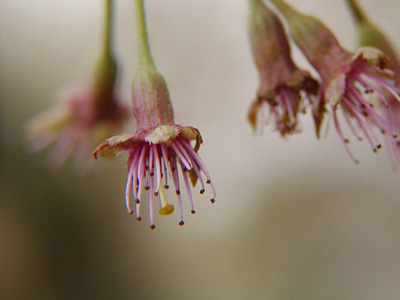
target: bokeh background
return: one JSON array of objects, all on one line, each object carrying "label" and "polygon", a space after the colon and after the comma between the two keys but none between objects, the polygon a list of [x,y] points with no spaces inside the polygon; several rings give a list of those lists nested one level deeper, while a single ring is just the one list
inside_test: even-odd
[{"label": "bokeh background", "polygon": [[[195,195],[196,215],[190,215],[186,202],[185,226],[179,227],[177,214],[168,217],[156,216],[156,231],[149,230],[147,215],[140,224],[127,214],[124,206],[125,166],[126,154],[112,161],[98,160],[93,171],[84,177],[78,176],[70,163],[58,171],[50,171],[45,164],[46,152],[33,155],[26,151],[23,126],[28,119],[53,105],[64,86],[83,84],[89,80],[95,56],[101,42],[103,1],[0,0],[0,94],[1,98],[0,173],[0,299],[364,299],[400,299],[400,173],[393,171],[385,149],[374,155],[366,143],[352,143],[351,148],[362,163],[356,166],[347,155],[333,127],[327,137],[317,142],[310,114],[301,117],[302,133],[283,140],[267,126],[262,136],[255,136],[246,120],[247,111],[258,84],[247,41],[246,30],[247,3],[243,0],[216,1],[212,0],[146,0],[152,46],[156,62],[168,81],[178,123],[199,128],[205,140],[200,152],[211,173],[217,189],[217,202],[211,206],[208,195]],[[135,33],[133,1],[117,0],[116,50],[121,68],[118,87],[125,101],[129,104],[130,82],[136,67]],[[348,49],[355,49],[355,32],[344,1],[292,0],[292,4],[323,19],[333,30]],[[366,12],[388,35],[399,50],[400,2],[393,0],[359,0]],[[300,66],[308,67],[296,48],[294,53]],[[134,132],[133,120],[124,131]]]}]

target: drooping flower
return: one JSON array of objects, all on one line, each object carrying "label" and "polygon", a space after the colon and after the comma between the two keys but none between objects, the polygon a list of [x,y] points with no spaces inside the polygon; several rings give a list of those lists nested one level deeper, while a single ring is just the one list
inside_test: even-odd
[{"label": "drooping flower", "polygon": [[[141,207],[144,191],[148,191],[149,216],[150,228],[154,230],[154,211],[155,199],[159,197],[159,215],[171,215],[174,211],[174,206],[168,203],[165,192],[173,182],[177,199],[180,217],[179,225],[183,225],[183,204],[181,191],[183,184],[186,189],[192,213],[195,213],[190,183],[194,186],[199,180],[201,187],[200,194],[205,192],[206,185],[211,185],[213,196],[210,202],[215,203],[215,189],[209,173],[205,165],[197,153],[202,142],[201,136],[198,130],[190,126],[185,127],[175,124],[172,106],[166,82],[155,66],[150,51],[144,14],[143,0],[135,0],[135,6],[137,28],[139,64],[132,85],[132,95],[133,111],[137,124],[136,132],[132,134],[121,135],[109,138],[97,147],[93,154],[96,159],[98,155],[107,158],[112,158],[124,151],[129,152],[128,166],[128,176],[126,184],[125,197],[128,212],[133,213],[131,202],[131,193],[135,202],[136,220],[141,221]],[[196,142],[192,147],[191,141]]]},{"label": "drooping flower", "polygon": [[[333,33],[319,20],[311,16],[300,13],[281,0],[271,0],[284,16],[288,23],[292,37],[308,60],[318,72],[322,80],[320,96],[318,102],[317,108],[314,112],[314,119],[319,131],[325,110],[325,104],[329,104],[331,108],[334,124],[348,154],[357,163],[348,146],[349,140],[345,137],[338,119],[338,111],[341,110],[350,129],[357,138],[362,139],[356,131],[360,130],[371,146],[375,153],[381,146],[372,125],[383,133],[389,135],[393,138],[397,137],[398,133],[392,122],[377,107],[384,107],[388,110],[388,100],[382,90],[387,92],[400,101],[394,82],[394,71],[390,68],[388,58],[379,50],[372,48],[361,48],[356,53],[352,53],[342,48]],[[377,94],[379,97],[370,97],[371,93]]]},{"label": "drooping flower", "polygon": [[298,114],[304,107],[304,100],[312,101],[313,96],[318,92],[318,82],[312,78],[309,72],[301,70],[296,66],[291,57],[291,49],[284,29],[279,17],[260,0],[250,0],[250,12],[248,26],[248,30],[253,58],[259,74],[260,82],[256,98],[250,108],[248,118],[254,130],[260,132],[262,128],[270,117],[275,125],[275,130],[279,131],[282,136],[299,131],[298,126]]},{"label": "drooping flower", "polygon": [[[358,4],[355,0],[348,0],[347,2],[357,26],[360,46],[368,46],[375,47],[383,51],[390,59],[388,63],[389,67],[395,71],[394,76],[395,85],[399,91],[400,87],[400,62],[397,54],[389,39],[373,24],[371,22],[360,8]],[[380,89],[387,101],[389,106],[381,105],[380,108],[384,114],[385,119],[391,124],[396,133],[400,133],[400,103],[396,96],[384,89]],[[400,141],[391,137],[390,135],[385,135],[385,139],[390,157],[393,165],[395,166],[400,163]]]},{"label": "drooping flower", "polygon": [[117,66],[111,48],[111,32],[112,0],[106,0],[106,12],[105,17],[106,21],[104,46],[97,62],[92,82],[74,91],[68,91],[54,107],[29,121],[27,125],[29,147],[35,151],[39,150],[53,143],[55,144],[49,156],[51,166],[56,167],[60,166],[75,149],[75,161],[78,168],[85,172],[90,162],[90,155],[94,146],[119,130],[128,116],[128,112],[125,106],[121,104],[115,91],[115,83],[117,72]]}]

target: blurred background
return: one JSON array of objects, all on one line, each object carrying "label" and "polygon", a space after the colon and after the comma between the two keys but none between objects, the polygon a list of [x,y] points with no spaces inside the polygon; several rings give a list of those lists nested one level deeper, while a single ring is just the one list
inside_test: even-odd
[{"label": "blurred background", "polygon": [[[285,140],[266,126],[263,136],[255,136],[246,120],[247,112],[259,82],[251,59],[246,33],[247,2],[243,0],[218,1],[147,0],[147,10],[153,53],[160,69],[167,79],[174,104],[176,123],[200,128],[204,141],[200,153],[212,176],[217,189],[217,202],[211,206],[208,195],[195,195],[196,215],[189,215],[189,204],[185,202],[185,226],[178,227],[178,213],[168,217],[156,216],[156,230],[150,231],[145,210],[141,224],[126,213],[124,199],[126,154],[114,160],[96,162],[94,170],[85,177],[78,177],[71,163],[59,170],[51,172],[45,165],[46,151],[32,155],[25,148],[24,125],[28,119],[53,105],[60,91],[70,84],[79,85],[89,81],[102,34],[103,1],[0,0],[0,121],[0,299],[364,299],[400,299],[400,172],[394,172],[385,149],[374,155],[366,143],[351,143],[351,148],[362,164],[356,166],[347,155],[332,124],[327,138],[317,141],[310,115],[301,116],[302,132]],[[133,1],[118,0],[116,11],[116,49],[121,69],[117,87],[125,102],[129,104],[131,79],[136,68],[136,53]],[[295,0],[287,1],[306,12],[315,14],[329,25],[348,49],[355,49],[355,32],[344,1]],[[366,12],[387,34],[399,50],[400,2],[393,0],[359,0]],[[308,67],[298,51],[293,49],[299,65]],[[123,131],[134,132],[133,120]]]}]

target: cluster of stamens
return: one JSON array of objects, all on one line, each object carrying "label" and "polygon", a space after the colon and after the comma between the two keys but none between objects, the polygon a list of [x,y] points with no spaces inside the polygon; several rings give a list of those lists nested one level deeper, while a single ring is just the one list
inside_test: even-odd
[{"label": "cluster of stamens", "polygon": [[[129,213],[133,213],[130,198],[131,190],[136,203],[136,219],[141,222],[140,209],[143,192],[144,190],[149,192],[149,206],[150,228],[154,230],[154,205],[155,197],[159,197],[159,203],[160,207],[159,212],[162,215],[168,215],[173,213],[174,207],[167,202],[165,190],[169,188],[169,184],[172,180],[177,198],[180,216],[180,220],[179,225],[184,225],[183,216],[183,207],[181,193],[181,188],[178,169],[180,168],[186,189],[191,209],[191,213],[195,214],[193,199],[191,192],[190,181],[193,178],[197,178],[201,185],[200,195],[205,193],[205,184],[209,184],[212,188],[213,196],[211,203],[215,203],[215,189],[210,177],[209,172],[199,156],[190,145],[190,142],[180,137],[177,137],[168,145],[164,143],[154,144],[146,141],[138,142],[130,153],[130,157],[128,163],[128,176],[126,188],[126,205]],[[201,173],[205,174],[205,182],[204,180]]]},{"label": "cluster of stamens", "polygon": [[[356,67],[346,76],[345,91],[340,103],[344,117],[352,133],[361,141],[364,139],[358,135],[356,128],[352,123],[354,120],[371,146],[375,154],[382,146],[375,134],[371,124],[375,125],[385,136],[388,132],[398,145],[398,134],[392,123],[378,113],[379,108],[385,110],[389,109],[389,103],[384,93],[388,93],[400,102],[399,91],[395,88],[391,78],[393,75],[393,71],[376,66],[370,65],[360,67]],[[335,126],[345,146],[346,150],[352,159],[357,163],[360,163],[354,157],[349,149],[348,144],[350,143],[349,139],[344,138],[341,128],[338,121],[337,112],[338,104],[333,107],[333,118]],[[374,103],[379,105],[378,110]]]}]

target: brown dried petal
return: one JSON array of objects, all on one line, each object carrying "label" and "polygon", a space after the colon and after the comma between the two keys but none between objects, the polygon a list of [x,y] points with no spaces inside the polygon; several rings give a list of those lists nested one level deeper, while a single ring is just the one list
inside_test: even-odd
[{"label": "brown dried petal", "polygon": [[93,157],[97,160],[97,154],[100,154],[101,157],[106,158],[113,158],[120,154],[120,153],[126,149],[126,147],[136,142],[136,138],[134,136],[129,134],[124,134],[126,135],[121,135],[112,137],[108,139],[102,143],[97,147],[93,153]]}]

